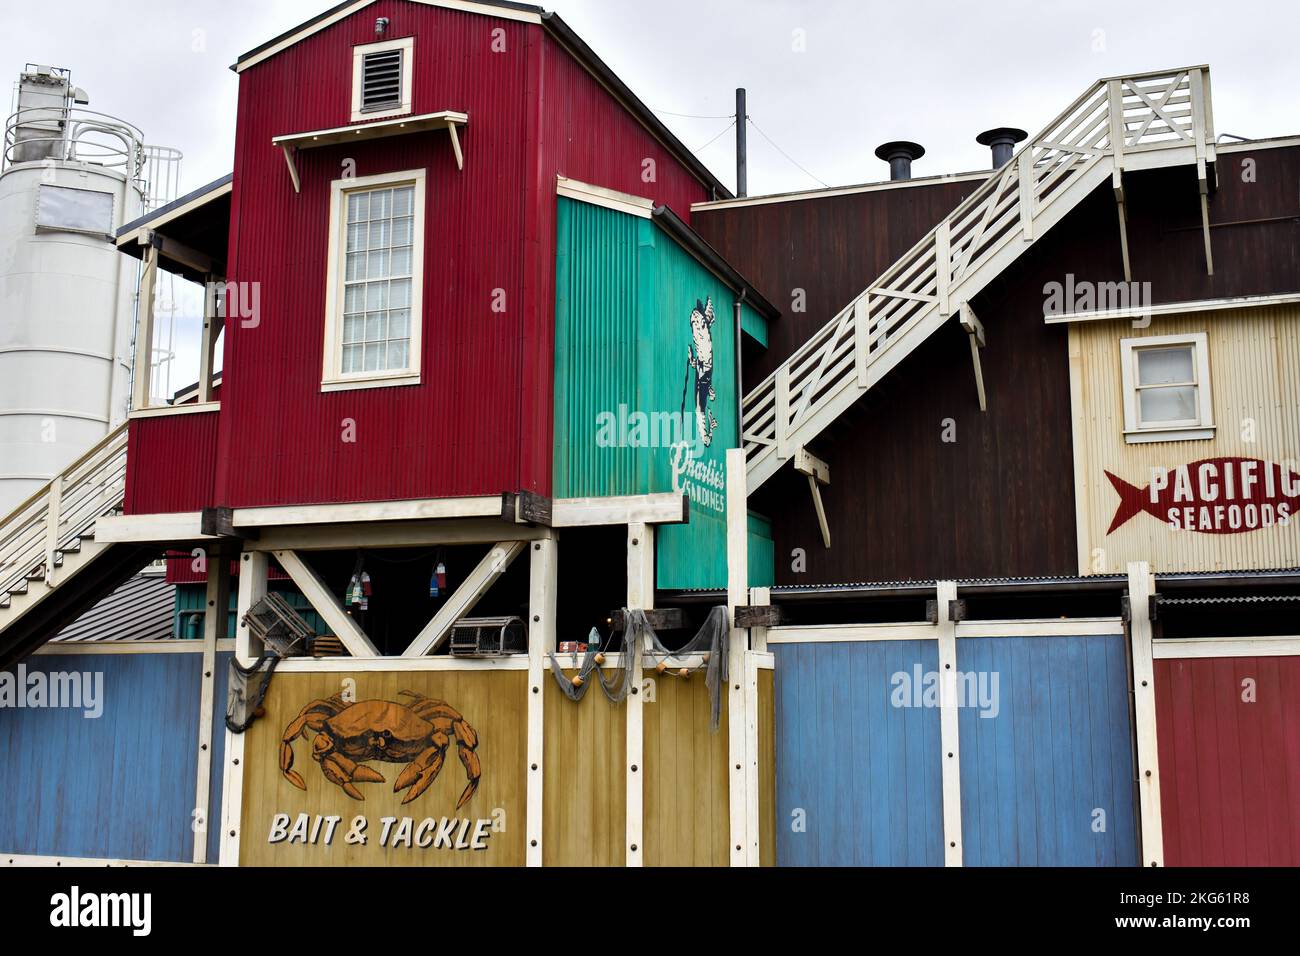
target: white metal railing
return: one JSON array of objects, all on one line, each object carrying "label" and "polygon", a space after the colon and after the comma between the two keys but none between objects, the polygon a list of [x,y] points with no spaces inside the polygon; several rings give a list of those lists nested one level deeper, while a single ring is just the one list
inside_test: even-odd
[{"label": "white metal railing", "polygon": [[58,553],[91,529],[98,517],[121,511],[124,500],[127,447],[127,427],[124,423],[0,521],[0,600],[21,589],[27,581],[43,579],[48,586],[53,586]]},{"label": "white metal railing", "polygon": [[1014,157],[797,350],[744,398],[742,438],[751,493],[924,339],[968,303],[991,278],[1103,180],[1123,168],[1148,168],[1196,162],[1202,183],[1214,153],[1208,66],[1099,80],[1016,153]]}]

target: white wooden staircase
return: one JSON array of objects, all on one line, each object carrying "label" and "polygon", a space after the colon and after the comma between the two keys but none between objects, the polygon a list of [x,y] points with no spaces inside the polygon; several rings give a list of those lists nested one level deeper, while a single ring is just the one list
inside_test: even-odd
[{"label": "white wooden staircase", "polygon": [[974,193],[790,356],[778,369],[744,397],[742,439],[751,494],[942,325],[957,316],[969,332],[983,332],[969,305],[974,296],[1099,186],[1110,179],[1118,204],[1120,235],[1127,279],[1128,263],[1122,172],[1194,164],[1199,178],[1208,267],[1207,165],[1215,161],[1208,67],[1200,66],[1099,80],[1021,149]]},{"label": "white wooden staircase", "polygon": [[124,500],[128,428],[123,424],[4,518],[0,518],[0,667],[29,653],[100,598],[142,568],[152,554],[144,548],[98,543],[94,537],[95,522],[102,516],[121,513]]}]

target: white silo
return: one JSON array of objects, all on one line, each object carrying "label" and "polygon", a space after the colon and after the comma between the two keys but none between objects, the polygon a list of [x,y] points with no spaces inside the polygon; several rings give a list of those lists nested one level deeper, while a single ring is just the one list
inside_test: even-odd
[{"label": "white silo", "polygon": [[15,109],[6,122],[0,168],[0,518],[125,420],[129,400],[137,263],[118,252],[112,238],[119,227],[149,208],[149,152],[138,129],[124,121],[86,109],[87,95],[72,86],[66,69],[30,65],[19,78]]}]

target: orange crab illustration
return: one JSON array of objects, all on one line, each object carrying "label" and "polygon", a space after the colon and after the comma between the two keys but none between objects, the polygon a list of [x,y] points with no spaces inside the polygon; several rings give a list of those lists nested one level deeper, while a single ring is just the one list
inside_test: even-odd
[{"label": "orange crab illustration", "polygon": [[363,761],[378,761],[407,764],[394,783],[393,791],[407,790],[402,803],[409,803],[427,790],[440,771],[453,736],[469,780],[456,805],[457,810],[473,796],[481,778],[481,764],[475,751],[479,741],[476,731],[446,702],[405,690],[397,696],[410,698],[410,705],[386,700],[368,700],[349,704],[339,695],[309,702],[283,732],[280,757],[281,774],[294,786],[305,791],[307,787],[301,775],[292,769],[294,760],[293,741],[312,731],[312,758],[321,765],[322,774],[354,800],[365,800],[356,783],[382,783],[386,779]]}]

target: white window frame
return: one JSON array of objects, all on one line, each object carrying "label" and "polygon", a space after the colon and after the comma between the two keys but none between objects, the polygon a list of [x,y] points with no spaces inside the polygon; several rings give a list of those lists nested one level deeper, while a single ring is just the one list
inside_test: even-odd
[{"label": "white window frame", "polygon": [[[422,299],[425,227],[425,168],[392,173],[335,180],[331,184],[330,217],[322,379],[321,392],[390,386],[416,385],[420,383],[422,351]],[[346,268],[347,198],[353,192],[398,185],[414,185],[414,195],[410,318],[409,365],[406,370],[370,371],[342,373],[343,344],[342,339]]]},{"label": "white window frame", "polygon": [[[1215,434],[1213,415],[1207,335],[1203,332],[1124,339],[1120,341],[1124,403],[1124,434],[1128,444],[1156,442],[1212,439]],[[1161,423],[1145,426],[1141,424],[1137,384],[1138,380],[1137,353],[1147,349],[1166,348],[1173,346],[1192,346],[1199,411],[1198,420],[1181,423]]]},{"label": "white window frame", "polygon": [[[353,122],[410,114],[413,108],[413,52],[414,36],[353,47],[353,70],[351,116]],[[362,112],[362,80],[365,54],[390,51],[395,49],[402,50],[401,100],[398,106],[388,110]]]}]

